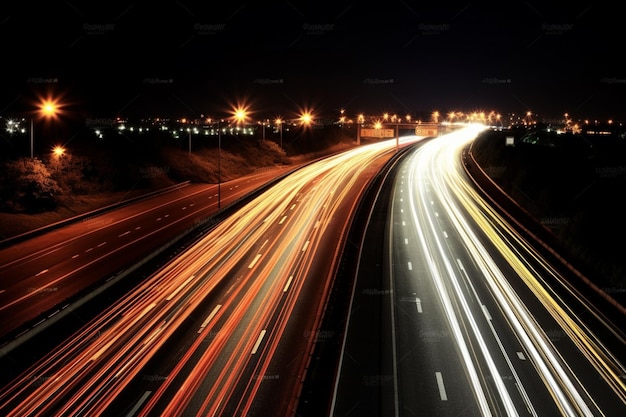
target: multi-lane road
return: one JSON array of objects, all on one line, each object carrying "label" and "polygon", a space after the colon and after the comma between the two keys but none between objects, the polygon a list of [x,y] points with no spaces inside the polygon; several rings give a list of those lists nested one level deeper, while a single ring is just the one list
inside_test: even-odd
[{"label": "multi-lane road", "polygon": [[[363,146],[303,167],[264,191],[217,224],[184,251],[134,288],[4,387],[0,393],[0,407],[8,415],[186,415],[288,415],[296,408],[300,384],[309,362],[314,339],[349,225],[360,195],[396,151],[394,141]],[[135,228],[126,225],[112,232],[115,236],[132,235]]]},{"label": "multi-lane road", "polygon": [[332,417],[353,415],[408,416],[417,415],[440,416],[626,416],[625,338],[622,324],[610,322],[600,309],[588,302],[584,293],[576,292],[550,263],[479,195],[466,173],[461,155],[463,149],[482,128],[475,128],[440,137],[413,150],[397,166],[388,183],[392,190],[388,199],[380,202],[383,221],[374,219],[363,243],[364,252],[354,291],[330,409]]},{"label": "multi-lane road", "polygon": [[[5,415],[260,415],[399,416],[403,415],[542,416],[618,416],[626,411],[625,333],[565,280],[561,272],[481,197],[468,176],[460,153],[484,127],[471,126],[434,139],[406,138],[399,159],[395,140],[365,145],[300,168],[216,222],[191,244],[79,328],[70,337],[14,377],[0,390],[0,407]],[[16,315],[32,301],[70,286],[80,270],[89,271],[90,260],[80,268],[71,262],[101,250],[99,272],[124,252],[124,239],[146,232],[140,242],[149,242],[154,235],[147,225],[166,221],[188,223],[170,238],[211,217],[201,210],[215,209],[215,189],[209,187],[162,209],[152,203],[75,235],[80,239],[101,229],[109,231],[75,243],[73,236],[18,251],[3,270],[8,281],[1,305]],[[359,256],[344,316],[329,323],[326,319],[342,254],[349,245],[358,245]],[[380,186],[360,242],[346,240],[361,199],[375,178]],[[319,346],[337,345],[338,358],[319,359]],[[149,256],[164,240],[153,238],[155,246],[138,255],[142,243],[125,256]],[[4,345],[3,363],[12,363],[10,345]],[[23,267],[23,284],[10,278]],[[178,221],[173,211],[195,213]]]},{"label": "multi-lane road", "polygon": [[191,230],[208,225],[217,220],[213,216],[223,207],[230,205],[287,171],[281,168],[259,172],[218,186],[214,185],[193,184],[179,187],[167,192],[97,215],[83,217],[63,227],[55,228],[34,238],[3,242],[0,252],[0,333],[4,353],[16,344],[15,337],[20,340],[66,308],[75,295],[123,274]]}]

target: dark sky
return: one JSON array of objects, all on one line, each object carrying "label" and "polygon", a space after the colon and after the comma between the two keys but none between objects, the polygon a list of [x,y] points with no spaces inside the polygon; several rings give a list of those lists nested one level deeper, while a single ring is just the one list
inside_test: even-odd
[{"label": "dark sky", "polygon": [[546,117],[557,117],[568,111],[573,117],[626,119],[626,67],[623,63],[624,24],[617,6],[593,2],[550,4],[540,0],[500,2],[487,5],[471,3],[383,1],[372,4],[354,1],[312,2],[281,1],[262,6],[260,2],[166,1],[151,4],[90,2],[85,4],[73,0],[44,2],[16,1],[1,5],[0,32],[3,48],[0,114],[22,111],[31,98],[49,90],[67,102],[66,111],[91,117],[158,115],[174,117],[224,114],[238,102],[244,102],[260,117],[270,117],[309,107],[323,114],[337,114],[342,107],[349,113],[408,112],[495,110],[503,113],[532,111]]}]

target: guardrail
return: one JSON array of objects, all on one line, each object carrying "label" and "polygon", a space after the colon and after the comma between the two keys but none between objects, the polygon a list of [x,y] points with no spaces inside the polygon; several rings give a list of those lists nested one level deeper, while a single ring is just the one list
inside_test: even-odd
[{"label": "guardrail", "polygon": [[466,172],[485,197],[489,199],[508,220],[532,242],[559,263],[589,289],[603,300],[613,307],[622,315],[626,315],[626,307],[599,287],[566,259],[560,254],[561,244],[556,236],[545,226],[541,224],[493,181],[476,160],[473,153],[473,142],[463,150],[463,160]]},{"label": "guardrail", "polygon": [[40,235],[61,227],[95,216],[100,215],[104,213],[154,196],[159,195],[179,189],[189,185],[191,181],[187,181],[177,184],[154,191],[109,205],[78,215],[20,234],[8,238],[0,241],[0,249],[5,247]]}]

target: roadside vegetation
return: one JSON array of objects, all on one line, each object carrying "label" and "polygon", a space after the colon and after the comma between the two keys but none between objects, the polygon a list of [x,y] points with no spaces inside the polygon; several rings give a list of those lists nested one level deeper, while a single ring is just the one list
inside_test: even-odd
[{"label": "roadside vegetation", "polygon": [[217,136],[193,137],[191,153],[188,146],[188,137],[175,139],[169,134],[134,134],[111,131],[104,134],[104,139],[96,139],[87,132],[73,140],[61,155],[49,151],[32,158],[9,148],[0,162],[0,241],[68,218],[183,182],[216,184],[219,178],[224,182],[252,173],[256,170],[283,165],[293,165],[352,146],[352,136],[331,125],[328,129],[285,131],[283,148],[275,138],[264,139],[258,135],[223,135],[219,143]]},{"label": "roadside vegetation", "polygon": [[[478,163],[500,188],[556,236],[566,252],[562,255],[574,264],[584,274],[607,293],[617,299],[623,299],[626,294],[626,259],[621,238],[626,235],[626,222],[623,217],[626,212],[626,200],[622,197],[626,191],[626,139],[619,135],[606,135],[558,134],[542,127],[532,130],[486,131],[474,142],[474,154]],[[515,138],[513,147],[504,143],[507,136]]]}]

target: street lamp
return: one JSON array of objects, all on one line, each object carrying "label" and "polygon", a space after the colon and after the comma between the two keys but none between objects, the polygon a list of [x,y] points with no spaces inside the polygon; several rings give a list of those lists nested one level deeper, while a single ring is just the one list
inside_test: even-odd
[{"label": "street lamp", "polygon": [[279,116],[275,121],[275,123],[279,126],[280,138],[280,146],[281,150],[280,157],[280,163],[282,167],[282,159],[283,143],[282,145],[283,137],[283,121]]},{"label": "street lamp", "polygon": [[[223,119],[218,119],[217,123],[218,125],[218,209],[222,208],[221,207],[221,145],[222,129],[222,125]],[[247,117],[247,111],[245,107],[240,107],[234,108],[232,118],[238,123],[244,122]]]},{"label": "street lamp", "polygon": [[311,112],[307,110],[306,110],[302,112],[299,119],[303,125],[308,127],[309,126],[313,123],[313,116]]},{"label": "street lamp", "polygon": [[65,152],[65,148],[64,148],[61,146],[58,145],[53,148],[53,152],[56,157],[59,158],[63,156]]},{"label": "street lamp", "polygon": [[220,209],[221,205],[221,126],[222,118],[217,121],[218,125],[218,209]]},{"label": "street lamp", "polygon": [[61,158],[65,155],[65,148],[59,145],[57,145],[53,148],[52,152],[56,158],[56,171],[57,175],[59,174],[59,170],[60,162]]},{"label": "street lamp", "polygon": [[247,111],[245,107],[238,107],[234,110],[233,117],[234,119],[237,124],[245,122],[247,118]]},{"label": "street lamp", "polygon": [[360,141],[361,133],[361,129],[363,122],[364,124],[365,119],[364,115],[362,113],[358,115],[357,120],[358,120],[357,127],[357,131],[356,136],[357,134],[356,140],[357,146],[359,146],[361,142]]},{"label": "street lamp", "polygon": [[[39,107],[39,113],[46,117],[52,117],[56,116],[58,109],[57,102],[51,99],[47,99],[42,102]],[[33,159],[34,157],[34,116],[31,116],[30,123],[30,158]]]}]

